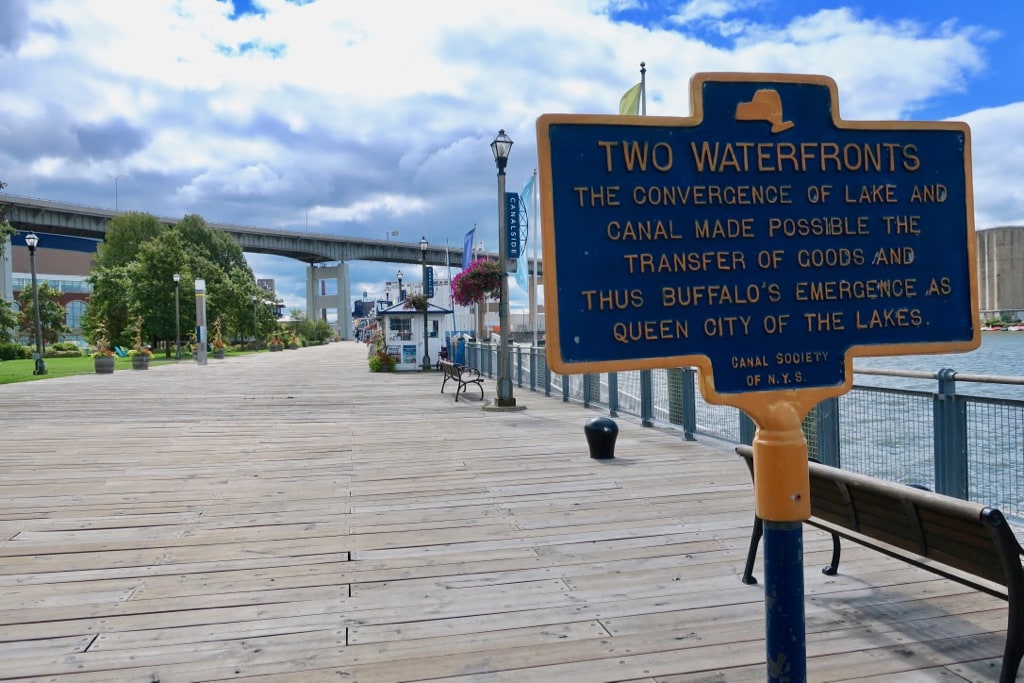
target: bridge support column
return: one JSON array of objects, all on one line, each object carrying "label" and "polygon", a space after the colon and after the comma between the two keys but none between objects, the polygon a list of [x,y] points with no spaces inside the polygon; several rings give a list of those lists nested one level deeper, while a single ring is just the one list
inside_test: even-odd
[{"label": "bridge support column", "polygon": [[[342,262],[334,265],[314,265],[307,268],[307,308],[306,315],[311,320],[325,320],[326,310],[333,308],[337,310],[337,327],[342,340],[352,340],[354,335],[351,316],[351,305],[349,293],[351,288],[348,263]],[[335,294],[325,294],[328,289],[322,282],[331,279],[337,280],[337,288]]]}]

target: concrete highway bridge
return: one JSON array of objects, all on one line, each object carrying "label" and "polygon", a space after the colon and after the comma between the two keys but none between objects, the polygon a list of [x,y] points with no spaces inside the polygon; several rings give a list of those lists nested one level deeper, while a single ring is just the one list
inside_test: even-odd
[{"label": "concrete highway bridge", "polygon": [[[419,244],[376,240],[335,235],[207,222],[209,227],[228,233],[245,252],[269,254],[291,258],[307,264],[307,314],[313,319],[320,307],[337,308],[342,337],[351,337],[351,317],[342,311],[350,310],[350,286],[347,263],[356,260],[411,264],[421,263],[422,256]],[[0,206],[11,225],[20,231],[30,231],[103,240],[111,218],[123,212],[113,210],[0,193]],[[458,265],[462,262],[463,248],[430,245],[426,252],[426,265],[437,266]],[[316,281],[330,276],[338,279],[336,302],[320,296]],[[159,221],[169,226],[179,222],[179,218],[157,217]],[[339,264],[330,268],[316,268],[312,266],[329,263]],[[497,254],[486,254],[495,258]]]}]

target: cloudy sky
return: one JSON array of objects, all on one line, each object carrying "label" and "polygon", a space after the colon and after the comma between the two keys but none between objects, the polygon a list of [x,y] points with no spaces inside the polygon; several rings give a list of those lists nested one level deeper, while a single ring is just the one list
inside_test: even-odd
[{"label": "cloudy sky", "polygon": [[[838,83],[842,117],[859,120],[963,120],[972,126],[977,229],[1024,223],[1024,41],[1019,40],[1024,5],[1014,0],[849,0],[521,0],[511,4],[467,0],[368,2],[341,0],[0,0],[0,176],[12,194],[112,208],[117,207],[173,217],[196,212],[209,221],[403,241],[460,244],[474,223],[487,250],[497,250],[496,180],[490,142],[502,127],[515,140],[508,167],[508,189],[520,189],[537,167],[535,120],[541,113],[615,113],[622,93],[639,80],[639,62],[647,64],[648,114],[689,115],[688,79],[696,72],[723,71],[825,74]],[[287,307],[304,307],[304,265],[283,259],[249,254],[256,277],[274,277]],[[381,295],[394,264],[352,263],[353,294]],[[525,306],[525,294],[512,286],[512,308]]]}]

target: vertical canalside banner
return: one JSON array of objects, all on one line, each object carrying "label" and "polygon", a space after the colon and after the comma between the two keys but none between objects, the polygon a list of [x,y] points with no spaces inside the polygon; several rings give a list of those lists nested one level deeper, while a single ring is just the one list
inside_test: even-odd
[{"label": "vertical canalside banner", "polygon": [[963,351],[979,344],[968,126],[953,122],[843,122],[834,81],[827,77],[749,74],[697,74],[691,83],[692,116],[683,118],[574,115],[544,115],[537,121],[543,213],[549,363],[559,373],[582,373],[696,365],[706,372],[702,388],[709,401],[732,404],[724,395],[814,388],[836,396],[852,383],[852,356]]}]

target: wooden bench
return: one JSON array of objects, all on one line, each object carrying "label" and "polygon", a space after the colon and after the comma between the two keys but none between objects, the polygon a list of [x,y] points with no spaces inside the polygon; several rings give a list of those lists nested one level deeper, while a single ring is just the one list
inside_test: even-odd
[{"label": "wooden bench", "polygon": [[457,386],[455,397],[456,403],[459,399],[459,395],[465,393],[469,385],[476,385],[480,391],[480,401],[484,396],[484,390],[482,386],[484,379],[480,374],[478,370],[446,360],[440,360],[438,365],[443,374],[443,379],[441,389],[442,394],[447,381],[451,380],[455,382]]},{"label": "wooden bench", "polygon": [[[1022,549],[1000,510],[913,487],[894,483],[816,463],[809,462],[812,517],[806,523],[831,533],[833,550],[830,564],[821,570],[828,575],[837,574],[840,557],[840,536],[962,584],[1008,601],[1007,631],[1000,678],[1001,683],[1014,682],[1024,649],[1024,569],[1021,564]],[[752,573],[758,545],[763,532],[763,523],[756,515],[742,581],[749,584],[757,583]],[[753,452],[750,446],[738,446],[736,452],[745,459],[753,480]]]}]

